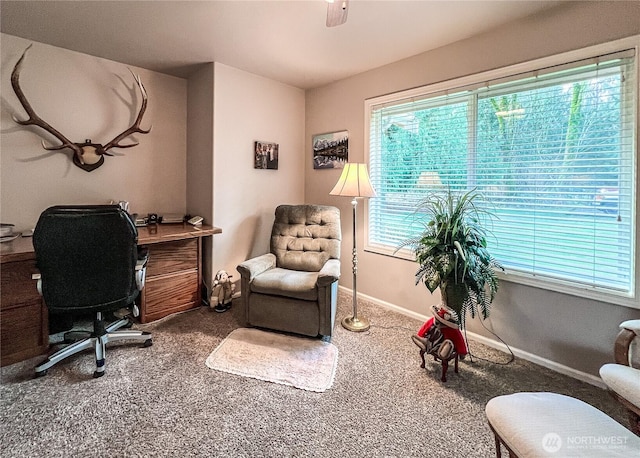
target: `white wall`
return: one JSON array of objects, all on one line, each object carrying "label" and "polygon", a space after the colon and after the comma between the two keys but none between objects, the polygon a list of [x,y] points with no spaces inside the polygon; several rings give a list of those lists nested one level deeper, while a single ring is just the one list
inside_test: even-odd
[{"label": "white wall", "polygon": [[[185,80],[138,68],[130,68],[140,75],[148,93],[149,102],[141,127],[154,126],[148,135],[137,134],[127,139],[139,141],[139,146],[127,149],[113,149],[114,157],[105,157],[105,163],[93,172],[87,172],[71,164],[71,151],[45,152],[40,143],[43,138],[52,145],[58,141],[37,127],[24,127],[16,124],[11,116],[26,120],[26,115],[10,85],[10,74],[24,49],[33,42],[2,33],[0,81],[1,98],[0,139],[0,217],[3,223],[14,223],[17,230],[32,228],[42,210],[56,204],[108,203],[112,199],[129,201],[133,212],[181,213],[186,209],[186,112],[187,86]],[[142,98],[126,65],[35,42],[24,60],[20,80],[21,86],[36,113],[73,142],[82,142],[88,138],[97,143],[106,143],[133,124]]]},{"label": "white wall", "polygon": [[[234,275],[234,280],[238,280],[239,276],[235,269],[239,263],[249,258],[269,251],[269,242],[275,207],[285,203],[296,204],[304,202],[304,128],[305,106],[304,91],[296,88],[221,64],[214,63],[214,126],[213,223],[222,228],[223,233],[213,237],[213,273],[222,268]],[[279,165],[277,170],[254,169],[254,142],[259,140],[279,143]]]},{"label": "white wall", "polygon": [[[496,30],[307,92],[305,146],[309,152],[312,134],[347,129],[350,134],[349,160],[356,163],[364,161],[364,101],[368,98],[447,80],[567,51],[640,33],[640,2],[568,2],[553,10],[500,28]],[[639,310],[571,296],[503,281],[487,325],[514,347],[576,370],[595,375],[601,364],[612,360],[613,343],[621,321],[640,317]],[[423,285],[414,286],[415,263],[363,251],[364,241],[363,231],[364,211],[359,211],[358,236],[358,292],[402,308],[411,313],[428,315],[429,306],[440,301],[439,292],[432,296]],[[350,239],[351,221],[349,200],[327,195],[340,174],[338,170],[314,170],[308,157],[305,167],[305,200],[339,205],[343,215],[342,277],[340,284],[351,288]],[[493,339],[476,321],[468,323],[470,330]]]},{"label": "white wall", "polygon": [[[213,215],[213,136],[214,114],[213,109],[214,71],[214,64],[210,63],[205,65],[188,79],[187,136],[187,213],[193,216],[197,215],[203,217],[205,224],[214,224]],[[211,237],[205,237],[203,241],[203,281],[209,288],[212,275],[212,247],[213,241]]]}]

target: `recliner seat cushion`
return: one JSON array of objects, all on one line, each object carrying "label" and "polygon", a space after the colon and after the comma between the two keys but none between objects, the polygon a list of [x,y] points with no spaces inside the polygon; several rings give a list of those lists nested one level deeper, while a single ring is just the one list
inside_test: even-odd
[{"label": "recliner seat cushion", "polygon": [[316,285],[318,274],[317,272],[306,272],[275,267],[255,277],[250,285],[251,291],[255,293],[283,296],[301,300],[314,301],[318,300],[318,293]]}]

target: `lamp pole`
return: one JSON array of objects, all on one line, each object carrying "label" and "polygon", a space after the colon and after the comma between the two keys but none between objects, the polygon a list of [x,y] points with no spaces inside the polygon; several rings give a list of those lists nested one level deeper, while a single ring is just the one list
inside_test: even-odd
[{"label": "lamp pole", "polygon": [[359,318],[357,311],[357,254],[356,221],[357,197],[354,197],[351,203],[353,208],[352,215],[353,213],[353,225],[352,223],[353,232],[352,269],[353,275],[353,293],[352,297],[353,305],[353,316],[347,316],[341,322],[343,327],[351,331],[360,332],[367,331],[370,327],[369,321],[365,318]]}]

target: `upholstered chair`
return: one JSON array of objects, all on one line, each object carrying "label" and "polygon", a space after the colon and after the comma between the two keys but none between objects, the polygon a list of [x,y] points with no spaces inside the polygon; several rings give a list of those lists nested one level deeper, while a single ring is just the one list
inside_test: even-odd
[{"label": "upholstered chair", "polygon": [[237,268],[241,276],[241,301],[246,325],[311,336],[332,336],[336,311],[338,282],[340,275],[340,260],[341,229],[339,209],[331,206],[311,205],[281,205],[276,208],[270,243],[270,252],[241,263]]},{"label": "upholstered chair", "polygon": [[611,395],[627,409],[630,425],[635,434],[640,436],[640,320],[629,320],[620,324],[620,331],[614,344],[614,355],[615,363],[604,364],[600,369],[601,378],[607,386]]},{"label": "upholstered chair", "polygon": [[138,233],[131,216],[117,205],[89,205],[85,206],[52,206],[41,214],[34,231],[33,242],[40,277],[37,284],[51,315],[62,314],[78,315],[95,312],[93,329],[88,337],[68,345],[55,352],[35,368],[36,376],[46,375],[48,369],[69,357],[92,348],[97,366],[92,377],[101,377],[105,374],[106,354],[106,345],[112,342],[127,340],[142,343],[146,348],[153,343],[150,332],[128,329],[133,323],[126,317],[109,324],[103,315],[124,308],[133,308],[133,316],[138,316],[138,309],[134,301],[144,286],[148,256],[144,250],[139,250],[137,243]]}]

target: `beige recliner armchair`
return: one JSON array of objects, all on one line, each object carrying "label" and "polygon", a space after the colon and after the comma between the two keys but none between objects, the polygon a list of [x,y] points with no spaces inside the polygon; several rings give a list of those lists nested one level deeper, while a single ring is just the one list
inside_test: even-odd
[{"label": "beige recliner armchair", "polygon": [[270,253],[243,262],[236,268],[241,276],[241,299],[246,325],[312,336],[332,336],[336,311],[338,282],[340,275],[340,260],[341,230],[339,209],[331,206],[309,205],[279,205],[275,211],[275,218],[271,234]]}]

